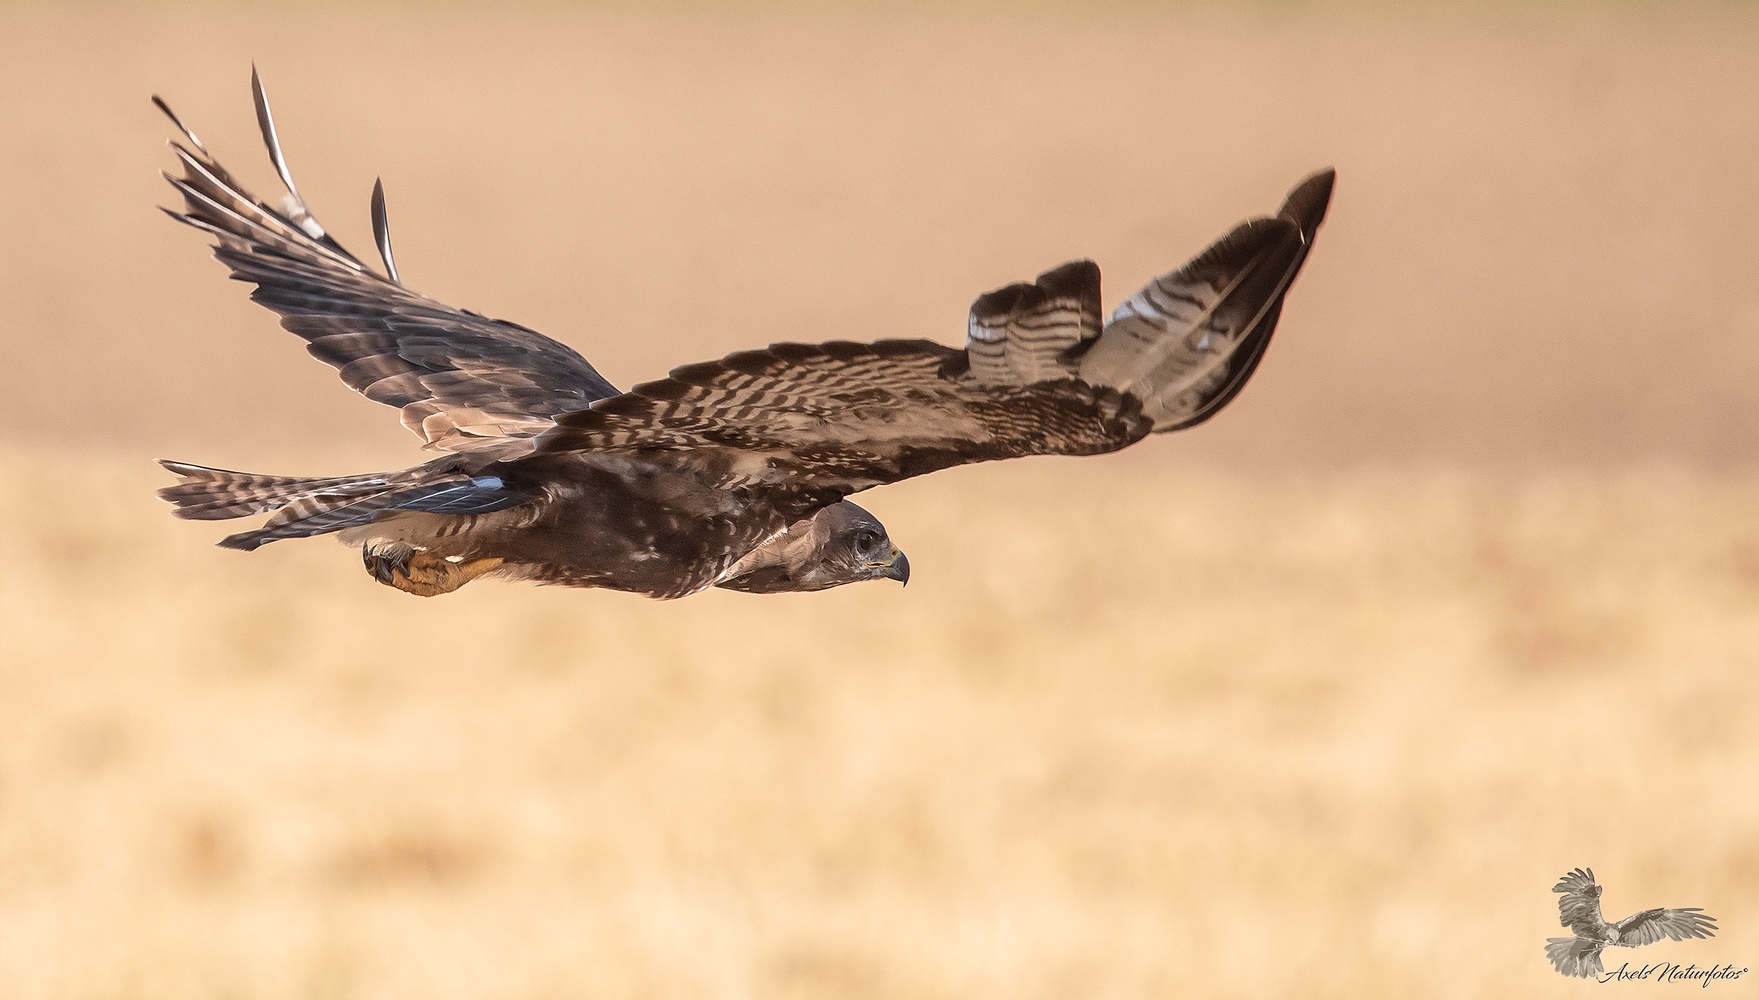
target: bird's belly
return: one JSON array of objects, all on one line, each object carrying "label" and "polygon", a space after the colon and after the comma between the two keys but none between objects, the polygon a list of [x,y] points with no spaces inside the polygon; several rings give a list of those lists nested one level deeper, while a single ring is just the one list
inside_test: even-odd
[{"label": "bird's belly", "polygon": [[737,559],[781,527],[776,514],[718,498],[714,504],[667,502],[609,492],[558,501],[540,523],[509,535],[497,549],[511,564],[504,574],[557,585],[607,588],[659,597],[681,597],[713,585]]}]

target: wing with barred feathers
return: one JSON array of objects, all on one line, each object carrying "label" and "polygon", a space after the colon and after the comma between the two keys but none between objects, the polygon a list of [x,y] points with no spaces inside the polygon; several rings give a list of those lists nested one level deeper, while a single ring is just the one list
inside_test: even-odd
[{"label": "wing with barred feathers", "polygon": [[1159,277],[1119,305],[1100,338],[1081,359],[1080,378],[1138,396],[1156,434],[1192,427],[1210,418],[1236,396],[1256,369],[1275,331],[1287,291],[1301,269],[1327,212],[1336,174],[1330,169],[1312,174],[1289,192],[1275,217],[1246,220],[1180,269]]},{"label": "wing with barred feathers", "polygon": [[1718,928],[1714,918],[1703,913],[1701,908],[1656,908],[1634,914],[1614,924],[1619,934],[1618,944],[1633,947],[1647,945],[1665,938],[1676,941],[1692,938],[1710,938]]},{"label": "wing with barred feathers", "polygon": [[1137,402],[1115,391],[1068,379],[1025,386],[989,386],[972,379],[965,352],[926,341],[893,340],[874,343],[780,344],[674,370],[667,379],[644,384],[582,412],[565,415],[539,439],[539,452],[638,452],[700,468],[725,468],[721,487],[772,487],[840,495],[961,464],[1036,454],[1096,454],[1121,448],[1149,433]]},{"label": "wing with barred feathers", "polygon": [[980,297],[972,307],[965,350],[920,340],[777,345],[685,367],[579,412],[562,415],[539,439],[538,452],[673,452],[725,470],[722,486],[805,490],[842,495],[960,464],[1031,455],[1086,455],[1118,450],[1152,433],[1200,424],[1233,398],[1250,375],[1274,329],[1285,293],[1302,265],[1329,200],[1334,175],[1324,170],[1294,188],[1278,216],[1244,222],[1180,270],[1163,276],[1122,305],[1110,323],[1100,326],[1100,271],[1091,261],[1077,261]]},{"label": "wing with barred feathers", "polygon": [[529,452],[532,438],[550,427],[552,417],[618,393],[579,353],[531,329],[451,307],[401,286],[392,257],[382,187],[376,183],[372,203],[375,240],[390,278],[380,277],[336,242],[316,220],[292,182],[261,84],[253,67],[252,82],[258,120],[272,162],[288,193],[275,207],[248,192],[156,96],[153,100],[189,141],[171,143],[183,167],[182,176],[165,175],[184,198],[184,211],[168,214],[215,237],[215,255],[237,279],[257,284],[251,298],[280,314],[282,326],[306,340],[313,356],[337,369],[345,383],[368,398],[402,409],[402,421],[432,449],[508,459]]},{"label": "wing with barred feathers", "polygon": [[1552,891],[1561,895],[1558,901],[1560,925],[1570,927],[1578,934],[1590,934],[1597,933],[1606,926],[1600,907],[1601,888],[1597,885],[1591,869],[1577,868],[1568,873],[1553,887]]}]

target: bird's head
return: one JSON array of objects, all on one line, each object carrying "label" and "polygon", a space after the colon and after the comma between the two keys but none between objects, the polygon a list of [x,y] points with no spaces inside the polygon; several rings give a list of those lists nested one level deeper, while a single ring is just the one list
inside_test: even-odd
[{"label": "bird's head", "polygon": [[883,524],[869,512],[846,500],[821,509],[811,518],[790,527],[786,533],[745,558],[736,575],[720,584],[724,588],[756,593],[805,592],[822,590],[867,580],[890,579],[907,585],[910,569],[907,557],[892,543]]},{"label": "bird's head", "polygon": [[826,536],[820,550],[820,570],[838,579],[838,583],[872,579],[891,579],[907,585],[910,569],[907,556],[891,541],[884,525],[870,513],[854,504],[845,501],[827,508],[817,516],[825,521]]}]

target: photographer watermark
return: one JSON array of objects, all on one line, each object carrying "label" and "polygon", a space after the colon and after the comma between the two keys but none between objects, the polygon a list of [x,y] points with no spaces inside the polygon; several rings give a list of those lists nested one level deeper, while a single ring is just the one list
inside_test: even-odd
[{"label": "photographer watermark", "polygon": [[1632,971],[1628,962],[1612,973],[1604,972],[1601,952],[1608,947],[1641,947],[1667,938],[1674,941],[1713,937],[1717,927],[1715,919],[1698,908],[1658,908],[1641,911],[1611,924],[1603,918],[1599,907],[1603,889],[1596,883],[1592,869],[1575,869],[1565,875],[1551,891],[1561,894],[1559,901],[1560,924],[1571,929],[1575,937],[1549,938],[1544,951],[1556,970],[1566,976],[1597,979],[1602,982],[1629,981],[1701,982],[1705,986],[1714,981],[1739,979],[1748,970],[1719,965],[1706,970],[1672,963],[1653,963]]},{"label": "photographer watermark", "polygon": [[1632,968],[1628,962],[1617,969],[1603,972],[1597,977],[1601,983],[1633,981],[1676,983],[1696,983],[1707,988],[1711,982],[1738,980],[1750,971],[1747,967],[1735,968],[1732,963],[1700,969],[1695,965],[1681,965],[1677,963],[1659,962]]}]

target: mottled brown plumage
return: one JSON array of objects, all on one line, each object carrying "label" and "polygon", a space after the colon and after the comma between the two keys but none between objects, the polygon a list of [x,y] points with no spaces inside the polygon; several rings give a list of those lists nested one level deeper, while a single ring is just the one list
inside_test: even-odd
[{"label": "mottled brown plumage", "polygon": [[976,300],[963,350],[924,340],[778,344],[672,370],[668,377],[619,393],[575,351],[524,327],[446,306],[399,284],[381,184],[372,193],[373,234],[388,277],[373,272],[324,232],[293,186],[260,83],[252,72],[259,123],[287,195],[274,207],[247,193],[181,124],[189,145],[173,144],[184,170],[170,180],[185,200],[175,217],[215,236],[215,255],[353,388],[402,411],[403,422],[443,457],[399,473],[318,479],[259,476],[165,462],[183,481],[161,492],[185,517],[218,518],[273,511],[262,528],[225,539],[232,548],[328,532],[360,544],[375,578],[418,594],[445,592],[480,574],[676,597],[716,585],[750,591],[815,590],[863,579],[904,579],[909,567],[876,520],[845,499],[857,491],[961,464],[1030,455],[1102,453],[1206,420],[1238,392],[1260,359],[1330,199],[1332,173],[1317,173],[1293,190],[1276,217],[1244,222],[1183,268],[1157,279],[1102,320],[1099,267],[1075,261]]}]

